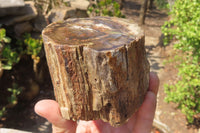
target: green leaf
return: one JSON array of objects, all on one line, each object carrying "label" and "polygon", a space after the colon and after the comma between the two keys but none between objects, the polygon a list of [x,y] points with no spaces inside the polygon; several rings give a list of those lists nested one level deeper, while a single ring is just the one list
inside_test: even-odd
[{"label": "green leaf", "polygon": [[2,41],[2,40],[6,35],[6,30],[2,28],[0,30],[0,41]]},{"label": "green leaf", "polygon": [[6,43],[10,43],[11,41],[12,40],[8,37],[4,37],[2,40]]},{"label": "green leaf", "polygon": [[100,14],[100,10],[98,9],[96,9],[95,12],[96,13],[98,14],[99,12]]},{"label": "green leaf", "polygon": [[12,65],[4,65],[3,63],[2,68],[5,70],[11,70],[12,69]]}]

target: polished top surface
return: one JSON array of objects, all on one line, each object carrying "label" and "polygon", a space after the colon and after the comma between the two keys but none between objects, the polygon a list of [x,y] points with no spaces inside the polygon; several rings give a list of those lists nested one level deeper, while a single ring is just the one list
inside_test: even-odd
[{"label": "polished top surface", "polygon": [[97,18],[93,18],[71,19],[67,19],[69,20],[63,22],[59,22],[51,24],[45,28],[43,32],[43,36],[47,37],[50,40],[59,45],[65,45],[72,46],[83,45],[94,49],[99,51],[104,50],[108,50],[128,44],[135,40],[135,38],[134,31],[131,31],[130,27],[132,28],[133,27],[138,25],[134,25],[130,26],[131,24],[131,23],[120,21],[119,22],[117,18],[101,17],[95,17]]}]

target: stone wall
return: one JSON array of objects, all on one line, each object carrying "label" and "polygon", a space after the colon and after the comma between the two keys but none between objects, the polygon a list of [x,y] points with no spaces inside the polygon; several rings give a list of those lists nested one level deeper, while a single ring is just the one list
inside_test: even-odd
[{"label": "stone wall", "polygon": [[[21,1],[21,5],[20,6],[17,2],[15,6],[14,4],[16,3],[11,3],[8,6],[9,2],[5,5],[0,4],[0,21],[0,25],[3,27],[7,27],[10,29],[12,29],[16,37],[19,37],[25,33],[36,32],[41,33],[44,27],[53,22],[65,20],[69,18],[73,18],[88,17],[87,10],[89,3],[87,0],[71,0],[69,1],[65,0],[63,4],[63,5],[55,7],[51,9],[49,9],[48,13],[40,12],[40,7],[45,6],[48,8],[48,2],[46,3],[37,2],[40,4],[38,7],[36,2],[41,0],[31,1],[27,1],[19,0]],[[64,3],[69,3],[65,6]],[[0,2],[4,0],[0,0]]]}]

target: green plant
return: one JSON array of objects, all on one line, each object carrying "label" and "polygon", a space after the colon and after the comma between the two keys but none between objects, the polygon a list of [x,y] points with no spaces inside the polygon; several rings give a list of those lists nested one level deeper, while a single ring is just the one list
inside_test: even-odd
[{"label": "green plant", "polygon": [[0,30],[0,61],[1,67],[5,70],[11,70],[13,65],[14,64],[18,62],[20,58],[19,59],[19,54],[17,53],[15,48],[12,48],[10,44],[11,40],[10,38],[6,36],[6,30],[2,28]]},{"label": "green plant", "polygon": [[5,44],[3,43],[10,43],[11,41],[11,39],[10,38],[6,36],[6,30],[4,28],[0,28],[0,44],[1,46]]},{"label": "green plant", "polygon": [[176,84],[172,85],[165,85],[165,91],[168,96],[164,99],[168,102],[171,101],[177,103],[182,112],[186,115],[189,123],[192,123],[195,116],[200,113],[200,31],[200,16],[199,18],[200,10],[200,0],[182,0],[180,1],[176,0],[175,4],[170,14],[172,19],[168,22],[163,25],[162,30],[165,36],[164,44],[167,45],[172,38],[178,41],[174,46],[174,48],[183,51],[182,59],[180,59],[178,67],[180,79]]},{"label": "green plant", "polygon": [[[18,63],[22,55],[30,55],[32,58],[34,63],[32,64],[34,65],[33,68],[36,73],[37,69],[37,65],[40,60],[39,54],[41,50],[42,46],[42,40],[40,39],[36,39],[32,38],[30,34],[25,34],[23,40],[17,40],[16,44],[11,44],[11,40],[10,38],[6,36],[6,30],[2,28],[0,28],[0,77],[2,74],[2,70],[11,70],[14,64]],[[8,97],[8,104],[4,106],[0,109],[0,117],[2,117],[5,113],[8,107],[9,108],[10,108],[16,105],[18,101],[18,100],[17,96],[22,92],[22,88],[20,87],[15,83],[13,83],[11,88],[8,88],[7,91],[8,91],[12,94]]]},{"label": "green plant", "polygon": [[5,46],[1,54],[2,59],[1,60],[3,64],[2,67],[4,70],[11,70],[13,65],[13,64],[18,63],[20,59],[19,54],[14,50],[16,49],[12,49],[10,45],[5,45]]},{"label": "green plant", "polygon": [[22,92],[22,88],[20,87],[15,83],[13,83],[12,86],[12,88],[8,88],[7,91],[8,91],[12,94],[8,97],[8,103],[5,107],[4,105],[3,107],[0,111],[0,119],[6,112],[7,108],[9,108],[13,107],[18,103],[18,99],[17,96]]},{"label": "green plant", "polygon": [[125,15],[123,15],[120,9],[120,4],[117,2],[113,0],[100,0],[100,1],[98,0],[97,3],[93,4],[88,8],[88,12],[89,14],[93,14],[93,16],[113,16],[118,17],[125,18]]},{"label": "green plant", "polygon": [[12,88],[10,88],[6,89],[10,92],[11,92],[11,96],[9,97],[8,98],[8,102],[9,102],[8,106],[15,106],[17,104],[18,100],[17,96],[22,92],[22,88],[20,87],[15,83],[13,83],[12,86]]},{"label": "green plant", "polygon": [[178,61],[180,62],[180,65],[178,66],[177,67],[179,71],[178,76],[179,74],[180,79],[176,84],[170,85],[166,85],[164,86],[166,95],[168,96],[165,99],[165,101],[170,102],[174,102],[178,104],[178,108],[185,114],[189,123],[192,123],[193,121],[194,116],[199,113],[200,113],[200,72],[200,67],[196,60],[195,59],[191,59],[189,60],[185,59],[181,61],[183,62]]},{"label": "green plant", "polygon": [[25,34],[24,37],[24,43],[26,47],[26,54],[31,55],[33,59],[39,59],[39,54],[41,50],[42,46],[42,39],[36,39],[32,38],[30,34]]},{"label": "green plant", "polygon": [[0,118],[5,114],[6,110],[6,108],[4,106],[0,111]]},{"label": "green plant", "polygon": [[37,71],[37,64],[38,64],[40,60],[39,53],[41,52],[42,46],[42,39],[36,39],[32,38],[30,34],[25,34],[24,37],[24,43],[26,47],[26,51],[25,53],[29,55],[31,55],[32,58],[34,62],[33,68],[36,73]]}]

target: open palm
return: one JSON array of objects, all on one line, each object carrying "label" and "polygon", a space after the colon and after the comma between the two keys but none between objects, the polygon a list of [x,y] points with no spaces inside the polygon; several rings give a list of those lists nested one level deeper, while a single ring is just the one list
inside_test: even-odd
[{"label": "open palm", "polygon": [[52,123],[53,127],[53,133],[150,133],[154,116],[156,107],[156,98],[158,90],[159,83],[159,79],[155,73],[150,73],[150,80],[149,89],[147,93],[144,101],[142,105],[136,113],[129,119],[127,123],[117,128],[113,127],[108,123],[101,121],[103,120],[88,121],[84,121],[80,120],[78,123],[70,120],[66,120],[62,118],[60,111],[59,106],[57,102],[53,100],[42,100],[38,102],[35,106],[35,112],[39,115],[45,118],[50,122]]}]

